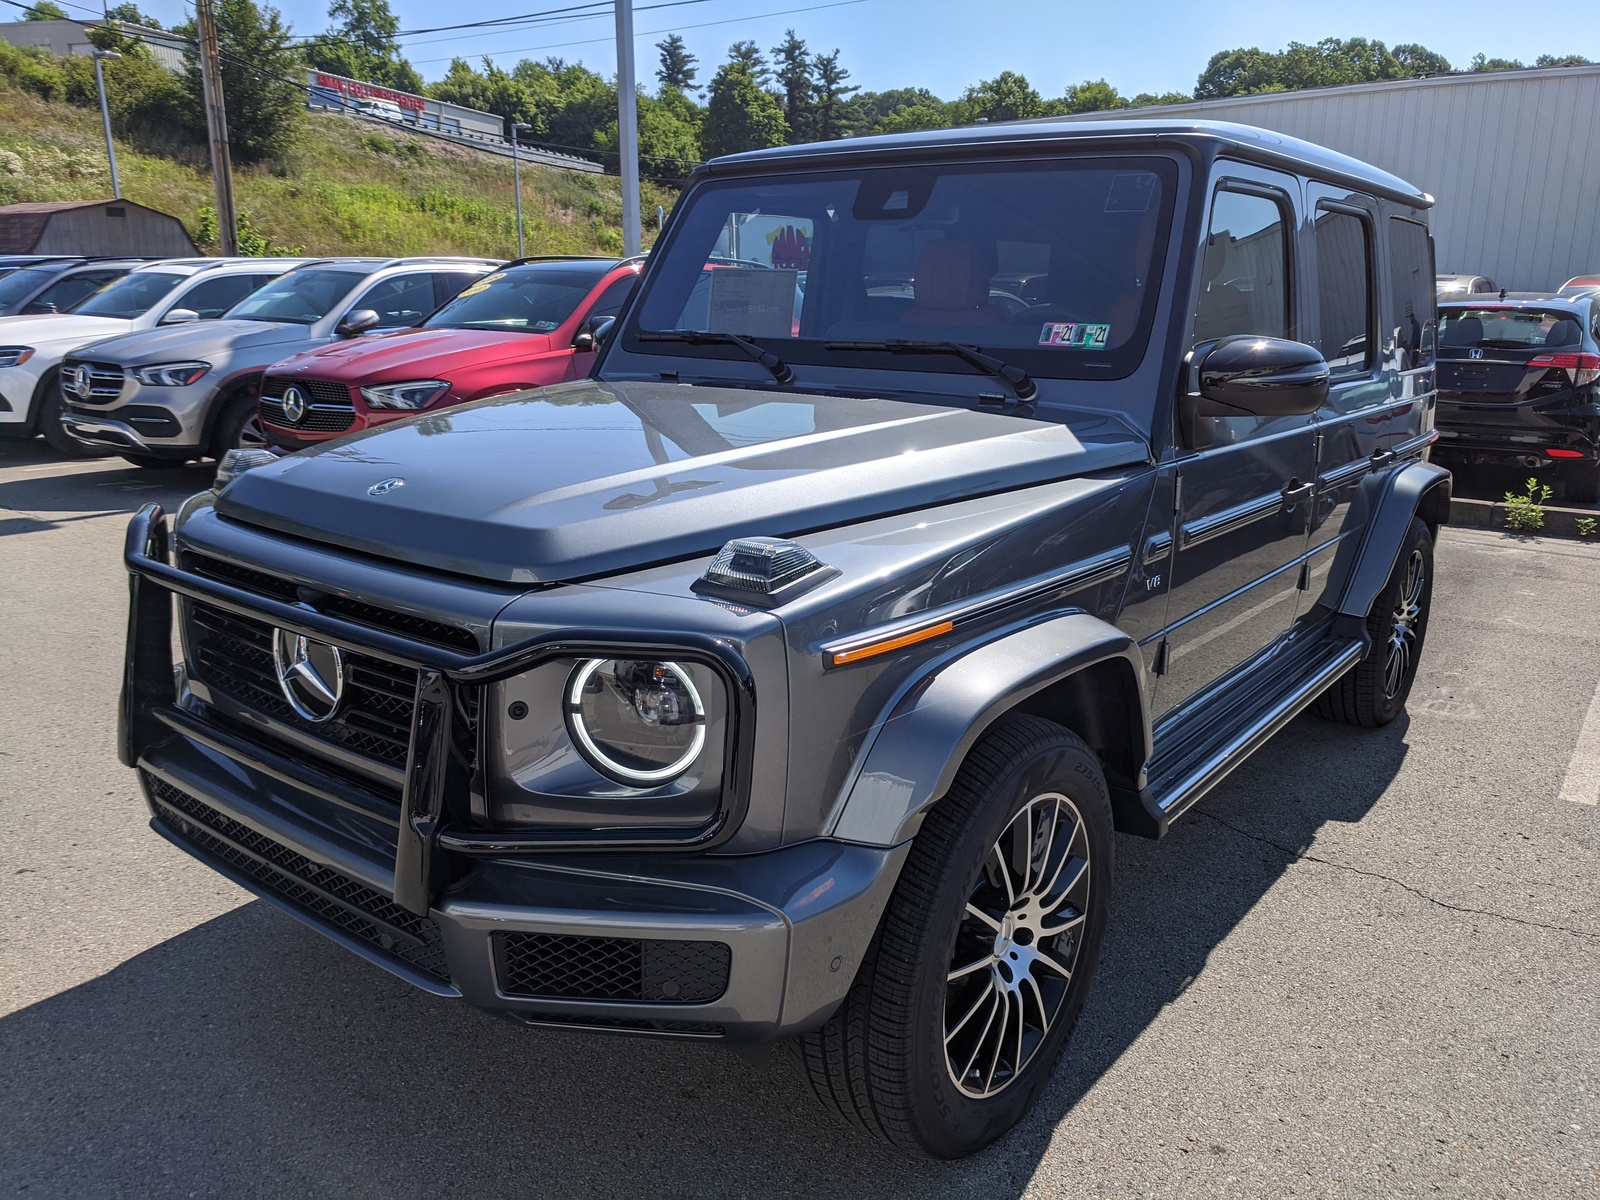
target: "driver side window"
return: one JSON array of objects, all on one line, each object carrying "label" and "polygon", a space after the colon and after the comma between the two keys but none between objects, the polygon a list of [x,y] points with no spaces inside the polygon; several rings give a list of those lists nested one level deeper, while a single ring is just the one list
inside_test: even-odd
[{"label": "driver side window", "polygon": [[1284,338],[1290,334],[1288,251],[1284,205],[1265,195],[1220,189],[1215,197],[1205,250],[1201,291],[1195,315],[1194,340],[1198,343],[1239,333]]}]

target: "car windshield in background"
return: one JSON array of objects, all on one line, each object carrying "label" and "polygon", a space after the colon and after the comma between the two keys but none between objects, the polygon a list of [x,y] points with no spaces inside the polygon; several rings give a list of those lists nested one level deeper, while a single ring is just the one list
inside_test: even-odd
[{"label": "car windshield in background", "polygon": [[366,277],[364,273],[329,269],[308,269],[288,272],[247,296],[225,314],[226,319],[242,319],[303,324],[312,324],[326,316],[356,284]]},{"label": "car windshield in background", "polygon": [[141,316],[185,280],[188,276],[159,272],[135,272],[111,283],[90,295],[70,310],[73,314],[99,316],[132,320]]},{"label": "car windshield in background", "polygon": [[1576,347],[1583,341],[1579,314],[1564,310],[1548,310],[1486,306],[1481,307],[1441,309],[1439,343],[1443,350],[1488,347],[1511,349],[1534,349]]},{"label": "car windshield in background", "polygon": [[56,277],[59,272],[43,270],[19,269],[0,277],[0,308],[13,304]]},{"label": "car windshield in background", "polygon": [[[1176,167],[1167,159],[1151,157],[1007,165],[876,167],[814,176],[711,182],[695,190],[656,259],[629,335],[642,331],[729,334],[762,340],[790,363],[901,365],[909,356],[860,345],[904,341],[956,342],[991,352],[1035,375],[1103,378],[1132,370],[1142,353],[1153,313],[1175,189]],[[916,369],[972,373],[958,356],[912,355]],[[671,353],[729,354],[710,339],[704,344],[673,345]],[[662,352],[659,340],[625,339],[626,349]]]},{"label": "car windshield in background", "polygon": [[604,276],[604,271],[589,271],[532,266],[495,272],[472,284],[423,323],[425,328],[499,330],[540,334],[549,333],[569,319],[583,299]]}]

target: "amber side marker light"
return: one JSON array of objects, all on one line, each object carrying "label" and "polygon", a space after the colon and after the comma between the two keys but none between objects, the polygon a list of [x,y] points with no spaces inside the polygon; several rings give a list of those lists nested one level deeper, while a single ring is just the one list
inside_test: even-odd
[{"label": "amber side marker light", "polygon": [[931,639],[952,631],[954,627],[953,621],[946,621],[881,641],[831,653],[829,657],[830,666],[839,666],[893,651]]}]

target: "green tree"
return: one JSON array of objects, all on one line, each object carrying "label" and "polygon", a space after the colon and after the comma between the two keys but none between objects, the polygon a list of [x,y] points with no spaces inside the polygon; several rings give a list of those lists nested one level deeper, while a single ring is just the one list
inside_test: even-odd
[{"label": "green tree", "polygon": [[1081,82],[1067,88],[1064,96],[1055,106],[1059,112],[1072,114],[1111,110],[1129,107],[1131,102],[1103,79]]},{"label": "green tree", "polygon": [[788,137],[791,143],[807,142],[818,136],[813,130],[815,114],[814,102],[817,98],[817,82],[813,75],[812,57],[804,40],[797,37],[791,28],[780,45],[771,49],[776,65],[774,75],[789,131]]},{"label": "green tree", "polygon": [[[661,97],[652,97],[641,91],[638,98],[638,143],[642,175],[663,180],[680,180],[702,161],[699,137],[699,110],[678,91],[664,88]],[[597,140],[597,148],[615,155],[619,148],[618,124],[614,115]]]},{"label": "green tree", "polygon": [[660,65],[656,74],[662,88],[669,88],[685,94],[699,90],[694,83],[698,73],[696,57],[688,51],[681,35],[673,33],[656,45],[660,55]]},{"label": "green tree", "polygon": [[308,65],[320,70],[410,92],[420,92],[424,86],[420,75],[403,55],[397,37],[400,23],[385,0],[333,0],[327,12],[332,23],[329,29],[306,44],[302,49]]},{"label": "green tree", "polygon": [[1194,98],[1188,94],[1180,92],[1168,92],[1163,94],[1147,93],[1140,93],[1131,98],[1129,102],[1130,106],[1137,107],[1185,103]]},{"label": "green tree", "polygon": [[1471,72],[1484,72],[1523,69],[1525,65],[1516,59],[1488,58],[1480,52],[1471,61],[1469,68]]},{"label": "green tree", "polygon": [[883,134],[900,133],[949,128],[959,123],[963,115],[959,105],[951,105],[936,101],[932,104],[916,104],[899,107],[878,120],[873,127],[873,132]]},{"label": "green tree", "polygon": [[771,83],[771,71],[761,51],[754,41],[744,40],[734,43],[729,49],[729,62],[746,67],[759,87],[766,89]]},{"label": "green tree", "polygon": [[[243,164],[281,157],[290,145],[305,106],[301,88],[303,61],[292,43],[292,33],[276,8],[249,0],[217,0],[214,6],[222,58],[220,66],[229,139],[233,158]],[[188,124],[198,137],[205,137],[203,92],[194,23],[190,22],[173,29],[186,39],[184,83]]]},{"label": "green tree", "polygon": [[1449,61],[1443,56],[1420,45],[1412,43],[1397,44],[1393,49],[1393,54],[1404,75],[1412,78],[1433,75],[1451,73],[1453,69]]},{"label": "green tree", "polygon": [[1005,71],[993,79],[983,81],[967,89],[963,97],[963,103],[969,120],[981,119],[994,122],[1036,118],[1046,114],[1044,100],[1023,75],[1009,71]]},{"label": "green tree", "polygon": [[831,54],[817,56],[815,60],[815,102],[814,135],[819,140],[832,140],[846,136],[851,132],[851,118],[854,111],[851,104],[851,96],[860,90],[858,86],[848,84],[850,73],[839,64],[840,51],[836,48]]},{"label": "green tree", "polygon": [[428,88],[428,94],[438,99],[500,116],[508,125],[513,122],[530,124],[537,133],[543,134],[546,128],[541,120],[541,107],[525,81],[514,74],[497,66],[485,55],[481,74],[462,58],[454,58],[444,79]]},{"label": "green tree", "polygon": [[1411,42],[1390,50],[1382,41],[1359,38],[1344,39],[1330,38],[1311,44],[1292,42],[1281,52],[1265,52],[1256,47],[1222,51],[1213,56],[1196,84],[1195,98],[1204,99],[1413,77],[1450,71],[1450,65],[1444,57]]},{"label": "green tree", "polygon": [[749,66],[734,58],[720,68],[712,82],[700,139],[704,154],[710,157],[785,144],[788,131],[782,110],[775,98],[763,89]]},{"label": "green tree", "polygon": [[1592,61],[1580,55],[1552,55],[1547,54],[1538,56],[1534,65],[1538,67],[1563,67],[1593,65]]},{"label": "green tree", "polygon": [[24,21],[36,21],[65,20],[70,19],[65,9],[50,0],[37,0],[34,4],[24,10],[23,15]]}]

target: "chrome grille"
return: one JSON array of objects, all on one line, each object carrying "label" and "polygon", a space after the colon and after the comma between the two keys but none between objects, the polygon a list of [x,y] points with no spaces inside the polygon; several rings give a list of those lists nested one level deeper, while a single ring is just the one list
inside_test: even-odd
[{"label": "chrome grille", "polygon": [[[107,404],[119,398],[123,391],[126,379],[122,366],[112,363],[68,359],[62,364],[60,378],[65,398],[72,402],[82,404]],[[88,387],[86,395],[76,387],[80,368],[86,372]]]},{"label": "chrome grille", "polygon": [[[354,408],[349,389],[344,385],[330,381],[268,377],[263,383],[259,409],[262,420],[283,428],[319,432],[339,432],[350,428],[354,421]],[[291,420],[285,412],[282,401],[286,389],[293,384],[311,399],[302,417],[298,422]]]}]

